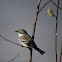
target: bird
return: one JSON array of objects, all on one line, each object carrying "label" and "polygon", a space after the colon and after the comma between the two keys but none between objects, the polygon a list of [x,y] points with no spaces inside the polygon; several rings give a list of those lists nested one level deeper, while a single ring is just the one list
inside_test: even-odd
[{"label": "bird", "polygon": [[19,30],[14,31],[18,33],[18,39],[22,46],[27,48],[32,49],[32,48],[36,50],[41,54],[44,55],[42,54],[46,53],[39,48],[37,46],[34,41],[31,37],[27,32],[26,30],[22,29],[17,29]]}]

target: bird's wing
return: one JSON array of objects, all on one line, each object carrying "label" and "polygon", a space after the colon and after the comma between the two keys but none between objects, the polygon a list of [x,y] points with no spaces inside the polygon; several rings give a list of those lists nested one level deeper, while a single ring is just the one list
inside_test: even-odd
[{"label": "bird's wing", "polygon": [[29,35],[26,35],[19,37],[19,40],[24,42],[28,42],[32,41],[32,39]]},{"label": "bird's wing", "polygon": [[19,40],[30,47],[33,47],[34,42],[32,38],[28,35],[23,35],[25,36],[19,37]]}]

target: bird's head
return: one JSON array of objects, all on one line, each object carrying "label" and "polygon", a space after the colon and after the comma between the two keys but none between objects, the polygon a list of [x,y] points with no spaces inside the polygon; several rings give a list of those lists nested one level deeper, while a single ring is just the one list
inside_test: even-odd
[{"label": "bird's head", "polygon": [[20,34],[26,34],[27,32],[23,29],[19,29],[16,31],[14,31]]}]

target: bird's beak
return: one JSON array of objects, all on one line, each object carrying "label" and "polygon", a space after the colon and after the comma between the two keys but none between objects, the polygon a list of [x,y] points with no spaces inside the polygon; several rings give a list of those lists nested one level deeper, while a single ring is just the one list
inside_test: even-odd
[{"label": "bird's beak", "polygon": [[17,31],[19,30],[15,31],[15,32],[19,32]]}]

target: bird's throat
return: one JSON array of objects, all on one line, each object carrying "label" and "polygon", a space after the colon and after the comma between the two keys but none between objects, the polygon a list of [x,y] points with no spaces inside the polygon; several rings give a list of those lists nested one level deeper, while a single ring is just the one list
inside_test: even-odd
[{"label": "bird's throat", "polygon": [[23,34],[19,34],[18,32],[19,37],[22,36],[23,36]]}]

